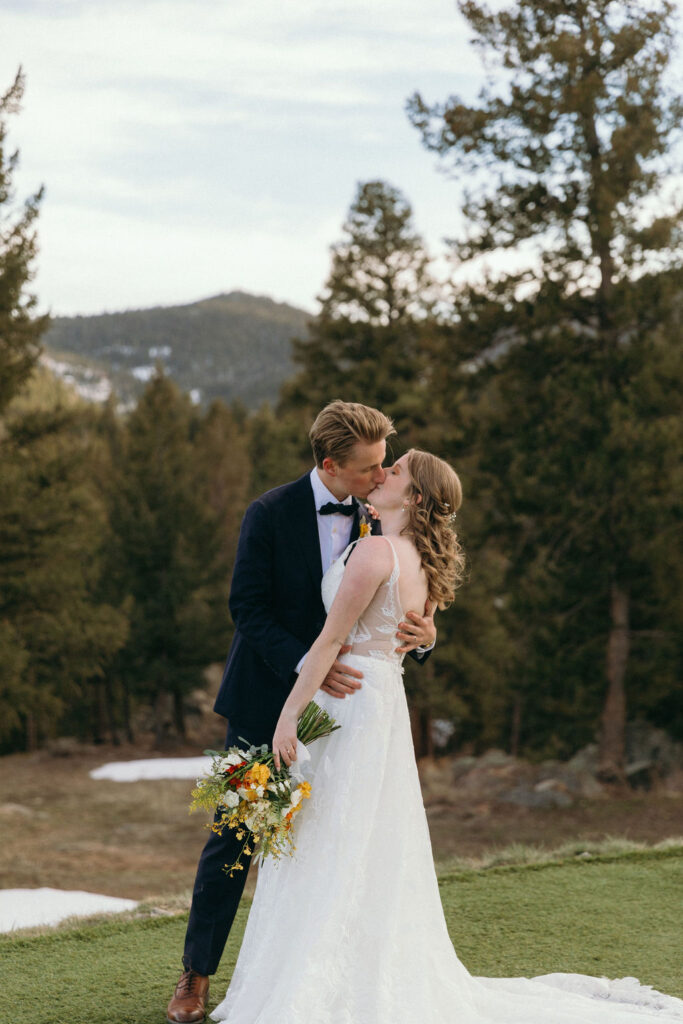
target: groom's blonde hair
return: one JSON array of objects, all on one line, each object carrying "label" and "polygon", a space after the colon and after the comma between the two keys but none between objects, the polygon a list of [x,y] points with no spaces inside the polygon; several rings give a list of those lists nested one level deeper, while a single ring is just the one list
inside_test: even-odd
[{"label": "groom's blonde hair", "polygon": [[343,465],[355,445],[359,442],[373,444],[383,440],[396,432],[391,419],[377,409],[357,403],[335,400],[322,409],[316,418],[310,430],[309,435],[316,464],[321,469],[324,459],[328,457]]}]

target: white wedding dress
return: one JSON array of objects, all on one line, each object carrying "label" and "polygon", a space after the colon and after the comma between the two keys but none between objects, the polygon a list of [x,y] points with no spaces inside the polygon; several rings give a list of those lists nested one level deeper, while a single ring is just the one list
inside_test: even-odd
[{"label": "white wedding dress", "polygon": [[[394,551],[394,572],[379,590],[347,641],[354,646],[345,659],[363,672],[362,689],[341,702],[320,692],[317,697],[343,728],[311,745],[305,773],[312,783],[312,796],[297,818],[295,856],[262,864],[241,950],[228,993],[210,1017],[228,1024],[638,1024],[683,1021],[683,1002],[626,978],[612,982],[580,975],[553,974],[534,979],[484,979],[471,976],[455,954],[444,919],[416,766],[402,676],[401,658],[394,653],[396,628],[402,616],[399,593],[399,564]],[[346,551],[328,570],[322,584],[324,603],[329,611],[344,571]]]}]

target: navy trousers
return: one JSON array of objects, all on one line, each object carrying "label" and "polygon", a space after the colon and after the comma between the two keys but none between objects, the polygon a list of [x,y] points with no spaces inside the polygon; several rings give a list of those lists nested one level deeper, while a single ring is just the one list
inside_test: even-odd
[{"label": "navy trousers", "polygon": [[[237,839],[234,830],[225,828],[221,836],[212,831],[200,857],[193,891],[193,895],[185,942],[183,960],[184,968],[205,976],[215,974],[218,966],[242,896],[251,859],[247,854],[242,856],[243,869],[229,877],[223,866],[235,862],[244,841]],[[258,745],[272,742],[272,733],[266,736],[247,735],[237,727],[230,726],[227,733],[225,746],[243,745],[242,740]]]}]

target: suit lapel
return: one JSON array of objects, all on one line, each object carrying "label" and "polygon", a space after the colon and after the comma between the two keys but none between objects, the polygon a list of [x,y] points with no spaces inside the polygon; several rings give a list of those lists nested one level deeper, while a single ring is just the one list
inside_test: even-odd
[{"label": "suit lapel", "polygon": [[355,497],[353,500],[355,504],[356,508],[355,514],[353,518],[350,536],[349,539],[349,543],[351,543],[358,539],[360,535],[360,523],[364,520],[364,516],[361,510],[362,506],[358,503]]},{"label": "suit lapel", "polygon": [[363,521],[369,523],[372,535],[381,535],[382,532],[380,520],[372,518],[369,514],[364,511],[364,506],[356,502],[356,513],[354,517],[350,538],[350,542],[357,540],[360,535],[360,526]]},{"label": "suit lapel", "polygon": [[291,521],[294,527],[291,534],[298,545],[316,586],[319,587],[322,577],[322,564],[315,503],[309,475],[307,474],[296,482],[292,490],[291,499]]}]

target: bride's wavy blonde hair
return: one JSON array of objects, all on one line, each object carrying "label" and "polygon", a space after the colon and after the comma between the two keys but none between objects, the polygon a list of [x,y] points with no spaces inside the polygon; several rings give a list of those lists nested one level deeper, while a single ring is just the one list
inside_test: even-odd
[{"label": "bride's wavy blonde hair", "polygon": [[407,466],[411,482],[408,499],[408,524],[401,532],[411,537],[417,548],[428,582],[430,599],[442,610],[453,601],[457,587],[461,585],[464,579],[465,557],[454,528],[454,515],[462,501],[462,490],[459,477],[448,463],[429,453],[412,448],[407,454]]}]

